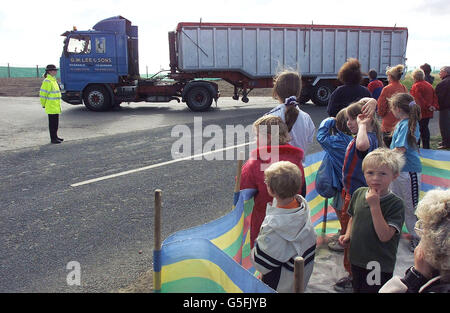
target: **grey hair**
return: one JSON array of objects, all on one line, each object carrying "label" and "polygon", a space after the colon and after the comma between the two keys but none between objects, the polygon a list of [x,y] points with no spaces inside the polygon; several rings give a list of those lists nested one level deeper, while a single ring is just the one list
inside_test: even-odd
[{"label": "grey hair", "polygon": [[440,70],[445,72],[450,75],[450,66],[445,66],[440,69]]},{"label": "grey hair", "polygon": [[424,251],[425,259],[432,267],[439,271],[442,281],[450,282],[450,189],[442,190],[437,189],[428,191],[418,205],[415,213],[420,221],[423,232],[421,239],[421,245]]}]

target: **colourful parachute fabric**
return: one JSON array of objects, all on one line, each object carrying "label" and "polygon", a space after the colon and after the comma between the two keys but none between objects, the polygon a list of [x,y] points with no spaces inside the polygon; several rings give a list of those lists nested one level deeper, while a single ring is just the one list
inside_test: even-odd
[{"label": "colourful parachute fabric", "polygon": [[236,193],[234,199],[234,209],[228,214],[216,220],[206,224],[172,234],[163,243],[161,251],[154,251],[154,273],[160,274],[161,289],[155,289],[156,292],[263,292],[273,292],[275,291],[263,283],[253,275],[255,271],[250,260],[250,236],[249,229],[254,195],[256,191],[248,189]]},{"label": "colourful parachute fabric", "polygon": [[422,165],[421,186],[421,197],[426,192],[430,190],[439,188],[443,189],[450,188],[450,152],[446,151],[428,150],[420,149],[420,153]]},{"label": "colourful parachute fabric", "polygon": [[247,269],[254,273],[250,259],[250,235],[249,231],[251,214],[253,207],[253,196],[256,192],[256,189],[247,189],[234,194],[234,207],[232,211],[226,215],[209,223],[205,224],[189,229],[180,231],[173,234],[166,239],[163,244],[165,244],[190,238],[201,238],[209,240],[230,257]]},{"label": "colourful parachute fabric", "polygon": [[160,256],[161,264],[161,288],[160,292],[204,293],[209,292],[220,293],[224,292],[229,293],[272,293],[275,291],[255,277],[247,270],[241,266],[220,249],[208,240],[200,238],[193,238],[164,244]]},{"label": "colourful parachute fabric", "polygon": [[[203,225],[174,233],[163,242],[161,251],[154,251],[154,276],[157,282],[154,286],[156,292],[275,292],[255,277],[255,271],[250,261],[249,229],[254,196],[257,190],[252,189],[246,189],[234,194],[234,208],[230,213],[218,219]],[[423,166],[421,189],[421,194],[429,190],[437,188],[450,188],[450,151],[419,150]],[[311,218],[317,232],[323,232],[325,199],[316,193],[314,183],[316,174],[324,155],[324,151],[306,156],[305,165],[305,176],[307,187],[307,199],[311,212]],[[340,228],[336,214],[331,206],[327,206],[326,233],[334,233]],[[327,203],[332,203],[330,198]]]},{"label": "colourful parachute fabric", "polygon": [[310,208],[311,220],[318,234],[324,230],[325,214],[325,203],[328,203],[327,209],[325,234],[335,233],[341,228],[334,209],[329,205],[333,199],[328,199],[328,201],[317,193],[315,189],[315,178],[319,167],[326,152],[322,151],[311,155],[307,155],[305,161],[305,178],[307,187],[306,190],[306,199],[308,202]]}]

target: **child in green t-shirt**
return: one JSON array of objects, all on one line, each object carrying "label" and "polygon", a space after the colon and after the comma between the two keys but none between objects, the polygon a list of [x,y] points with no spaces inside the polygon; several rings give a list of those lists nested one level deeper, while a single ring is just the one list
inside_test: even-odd
[{"label": "child in green t-shirt", "polygon": [[362,164],[363,173],[368,187],[361,187],[354,192],[349,206],[348,213],[351,217],[345,235],[340,235],[339,242],[344,246],[350,245],[349,256],[353,277],[353,292],[378,292],[382,285],[393,276],[401,230],[405,216],[405,209],[403,200],[390,191],[389,186],[398,176],[400,171],[404,164],[404,158],[401,154],[385,148],[380,148],[373,151],[366,156]]}]

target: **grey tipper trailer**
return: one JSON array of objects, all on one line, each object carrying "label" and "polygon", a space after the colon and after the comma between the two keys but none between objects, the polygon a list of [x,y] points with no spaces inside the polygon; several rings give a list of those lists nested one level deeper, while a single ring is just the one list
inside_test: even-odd
[{"label": "grey tipper trailer", "polygon": [[[302,103],[311,99],[316,105],[326,105],[331,93],[340,83],[337,79],[338,70],[348,58],[357,58],[362,66],[362,71],[366,73],[372,68],[376,70],[381,80],[386,80],[385,72],[387,67],[405,63],[408,34],[407,28],[391,27],[318,25],[201,23],[200,23],[179,23],[176,32],[175,56],[172,61],[180,73],[204,73],[203,77],[216,77],[224,79],[235,86],[235,94],[233,98],[237,100],[241,94],[243,101],[248,101],[247,95],[254,88],[272,88],[273,76],[283,69],[291,69],[300,71],[303,81]],[[367,84],[368,78],[361,84]]]}]

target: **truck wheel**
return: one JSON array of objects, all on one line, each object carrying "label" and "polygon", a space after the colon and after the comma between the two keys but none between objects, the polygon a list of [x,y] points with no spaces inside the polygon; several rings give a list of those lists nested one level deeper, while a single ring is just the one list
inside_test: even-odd
[{"label": "truck wheel", "polygon": [[199,87],[194,87],[188,91],[186,98],[187,106],[193,111],[204,111],[210,108],[213,99],[207,88],[202,87],[198,86]]},{"label": "truck wheel", "polygon": [[333,86],[327,82],[319,82],[313,89],[312,93],[311,98],[314,103],[319,106],[324,106],[328,105],[328,102],[331,95],[334,90]]},{"label": "truck wheel", "polygon": [[105,111],[111,108],[111,101],[110,96],[106,89],[102,86],[97,85],[93,85],[86,88],[86,89],[83,93],[83,98],[85,106],[90,110],[95,111]]}]

